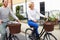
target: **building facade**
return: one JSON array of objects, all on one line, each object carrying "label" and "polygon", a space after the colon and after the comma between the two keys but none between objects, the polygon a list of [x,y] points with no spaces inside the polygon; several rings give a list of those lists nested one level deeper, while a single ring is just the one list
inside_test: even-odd
[{"label": "building facade", "polygon": [[[40,2],[45,2],[45,11],[58,10],[60,10],[60,6],[59,3],[60,5],[60,0],[9,0],[9,7],[12,7],[13,8],[13,12],[16,13],[16,6],[20,6],[21,7],[20,12],[20,14],[24,16],[25,18],[26,16],[26,11],[28,10],[25,10],[29,8],[28,7],[29,2],[34,2],[35,3],[35,7],[39,12],[40,10]],[[49,16],[47,15],[49,14],[45,13],[46,16]],[[0,0],[1,3],[2,0]],[[51,14],[51,13],[50,12],[50,14]],[[55,13],[54,12],[54,14],[55,14]]]}]

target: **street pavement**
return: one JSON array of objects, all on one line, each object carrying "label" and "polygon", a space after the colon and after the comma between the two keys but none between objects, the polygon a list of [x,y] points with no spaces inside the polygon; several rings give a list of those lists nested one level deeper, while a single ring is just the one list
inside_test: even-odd
[{"label": "street pavement", "polygon": [[[22,30],[21,34],[20,32],[18,36],[20,40],[25,40],[25,34],[24,33],[27,28],[29,28],[28,24],[24,23],[20,23],[22,24],[21,27],[21,32]],[[60,31],[58,26],[60,25],[56,25],[54,29],[55,30],[49,33],[51,33],[59,40],[60,40]],[[40,33],[43,27],[44,26],[39,26],[38,30],[39,32]],[[20,36],[19,37],[19,35],[20,35]]]},{"label": "street pavement", "polygon": [[[21,23],[21,32],[17,34],[15,34],[19,39],[20,40],[26,40],[25,35],[25,33],[24,33],[27,28],[29,28],[28,24],[26,23]],[[56,25],[54,29],[54,31],[50,32],[59,40],[60,40],[60,30],[58,29],[58,25]],[[38,30],[39,32],[40,33],[43,27],[44,26],[39,26]],[[7,31],[9,34],[9,29],[7,27]]]}]

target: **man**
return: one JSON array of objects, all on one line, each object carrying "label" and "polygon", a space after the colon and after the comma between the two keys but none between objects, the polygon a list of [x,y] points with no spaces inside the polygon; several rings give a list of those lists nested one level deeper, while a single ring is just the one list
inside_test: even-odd
[{"label": "man", "polygon": [[4,0],[2,1],[3,5],[4,6],[0,7],[0,28],[1,40],[5,40],[6,28],[7,23],[9,20],[9,15],[10,15],[19,22],[19,19],[15,16],[11,10],[11,9],[8,8],[8,0]]},{"label": "man", "polygon": [[[34,27],[34,33],[36,33],[37,40],[39,39],[38,27],[38,26],[37,22],[40,17],[48,18],[46,17],[37,11],[34,7],[34,2],[32,2],[29,4],[29,8],[27,12],[28,14],[28,25]],[[39,18],[37,20],[37,16],[38,14]]]}]

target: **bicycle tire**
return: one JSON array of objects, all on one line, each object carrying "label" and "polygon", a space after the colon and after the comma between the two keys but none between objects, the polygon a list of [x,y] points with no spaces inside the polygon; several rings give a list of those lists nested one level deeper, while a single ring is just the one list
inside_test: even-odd
[{"label": "bicycle tire", "polygon": [[18,40],[20,39],[16,36],[14,36],[13,35],[12,40]]},{"label": "bicycle tire", "polygon": [[26,32],[30,31],[32,32],[33,31],[31,28],[27,28],[25,31],[25,36],[26,40],[33,40],[33,39],[26,36],[28,36],[31,35]]},{"label": "bicycle tire", "polygon": [[51,33],[47,33],[46,35],[45,33],[43,40],[57,40],[57,38],[53,35]]},{"label": "bicycle tire", "polygon": [[13,35],[12,35],[7,39],[10,40],[19,40],[19,38],[17,36]]}]

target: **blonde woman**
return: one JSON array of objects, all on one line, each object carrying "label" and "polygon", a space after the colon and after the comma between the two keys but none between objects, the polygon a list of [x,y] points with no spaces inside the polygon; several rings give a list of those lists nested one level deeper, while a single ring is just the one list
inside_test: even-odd
[{"label": "blonde woman", "polygon": [[29,4],[29,8],[27,12],[28,16],[28,25],[33,27],[34,29],[34,33],[36,33],[36,37],[39,38],[38,27],[36,15],[38,14],[39,18],[42,17],[47,18],[45,16],[40,13],[35,9],[34,8],[34,2],[32,2]]}]

